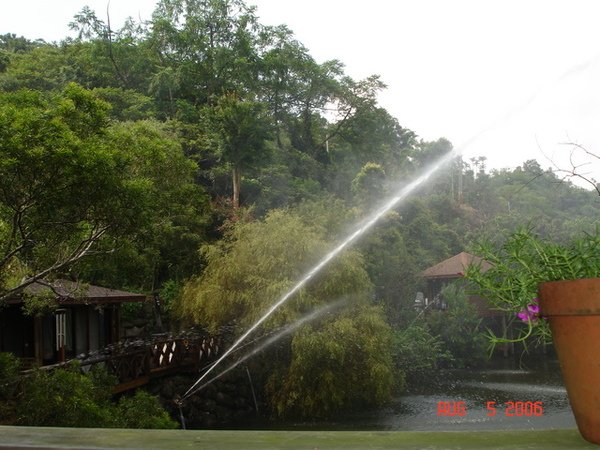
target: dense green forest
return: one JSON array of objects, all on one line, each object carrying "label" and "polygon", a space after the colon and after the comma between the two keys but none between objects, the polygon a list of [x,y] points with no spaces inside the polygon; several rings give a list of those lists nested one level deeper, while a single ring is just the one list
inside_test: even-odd
[{"label": "dense green forest", "polygon": [[[198,325],[213,331],[224,325],[248,326],[376,206],[432,162],[452,149],[449,140],[423,141],[416,131],[405,128],[376,102],[378,93],[386,87],[376,74],[358,81],[347,75],[340,60],[317,62],[287,26],[264,26],[258,21],[255,9],[240,0],[160,0],[150,22],[128,21],[118,30],[87,8],[78,13],[70,26],[78,35],[53,44],[8,33],[0,36],[0,302],[40,278],[67,277],[98,285],[160,295],[171,327]],[[561,243],[577,232],[594,229],[600,216],[600,198],[593,192],[577,187],[531,160],[512,170],[486,170],[485,156],[465,161],[458,157],[408,201],[386,215],[376,227],[266,323],[264,329],[278,328],[320,305],[347,297],[345,310],[303,327],[290,338],[264,377],[264,392],[275,414],[326,416],[342,408],[381,404],[412,375],[408,346],[433,355],[431,364],[451,358],[443,342],[426,326],[407,329],[416,292],[421,288],[420,271],[461,251],[473,251],[480,239],[497,240],[520,225],[531,225],[541,235]]]}]

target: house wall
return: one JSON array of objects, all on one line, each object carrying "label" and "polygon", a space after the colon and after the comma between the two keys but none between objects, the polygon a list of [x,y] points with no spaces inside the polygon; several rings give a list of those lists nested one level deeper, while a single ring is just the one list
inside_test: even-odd
[{"label": "house wall", "polygon": [[21,310],[21,305],[7,305],[0,310],[0,351],[5,352],[10,352],[19,357],[34,358],[35,354],[34,321],[33,317],[24,316]]},{"label": "house wall", "polygon": [[55,356],[55,326],[54,317],[50,314],[43,316],[42,319],[42,363],[50,363],[54,362]]},{"label": "house wall", "polygon": [[100,345],[100,328],[99,324],[100,320],[98,310],[93,306],[88,309],[89,323],[89,339],[90,351],[95,351],[101,348]]},{"label": "house wall", "polygon": [[67,347],[73,357],[99,350],[111,342],[107,335],[106,324],[110,319],[112,308],[100,308],[96,305],[82,305],[69,308],[73,320],[73,324],[71,328],[71,346]]},{"label": "house wall", "polygon": [[96,351],[116,341],[113,335],[113,330],[114,322],[118,309],[118,305],[107,305],[100,307],[97,305],[88,305],[77,307],[76,318],[76,331],[75,335],[77,354]]},{"label": "house wall", "polygon": [[74,345],[75,355],[84,354],[88,352],[88,329],[87,325],[88,319],[88,310],[91,309],[87,306],[82,306],[73,308],[74,324],[73,330],[74,332]]},{"label": "house wall", "polygon": [[[0,352],[10,352],[21,358],[35,358],[39,364],[52,364],[58,362],[58,353],[56,347],[56,316],[53,312],[37,318],[24,316],[20,304],[6,305],[0,309]],[[70,358],[96,351],[119,339],[119,305],[78,305],[72,306],[66,305],[61,309],[65,309],[66,328],[65,357]]]}]

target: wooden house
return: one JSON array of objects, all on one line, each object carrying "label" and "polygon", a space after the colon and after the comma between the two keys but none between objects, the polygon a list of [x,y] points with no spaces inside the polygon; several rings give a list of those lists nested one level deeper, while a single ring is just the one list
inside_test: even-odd
[{"label": "wooden house", "polygon": [[[478,266],[485,272],[493,266],[490,262],[466,252],[462,252],[424,270],[421,274],[425,281],[425,292],[418,298],[421,303],[419,307],[427,309],[447,309],[448,306],[440,295],[442,289],[447,285],[463,279],[467,267],[474,265]],[[485,299],[477,295],[469,295],[468,299],[475,308],[478,315],[481,319],[483,326],[493,331],[495,335],[513,337],[514,332],[511,318],[504,312],[496,309]],[[515,352],[514,344],[504,344],[497,347],[506,356]]]},{"label": "wooden house", "polygon": [[[483,271],[489,270],[492,266],[490,262],[466,252],[462,252],[456,255],[430,267],[421,272],[421,276],[425,281],[424,301],[427,307],[431,302],[439,303],[435,306],[439,309],[445,309],[443,301],[440,297],[441,290],[447,285],[463,278],[466,270],[470,265],[480,266]],[[494,309],[492,309],[486,300],[476,295],[472,295],[468,297],[470,301],[476,308],[478,313],[481,317],[501,317],[502,313]]]},{"label": "wooden house", "polygon": [[[10,352],[23,359],[39,365],[51,364],[98,350],[108,345],[119,341],[122,336],[120,321],[121,305],[127,302],[144,302],[148,298],[144,295],[63,280],[58,280],[51,283],[37,282],[27,287],[22,295],[7,300],[5,305],[0,306],[0,352]],[[23,295],[41,296],[52,300],[50,310],[40,315],[26,315],[23,311]]]}]

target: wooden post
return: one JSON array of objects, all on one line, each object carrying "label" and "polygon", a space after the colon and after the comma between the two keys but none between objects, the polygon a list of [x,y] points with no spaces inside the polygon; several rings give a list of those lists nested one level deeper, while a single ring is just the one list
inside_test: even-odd
[{"label": "wooden post", "polygon": [[41,366],[43,363],[43,339],[42,316],[34,316],[34,357],[37,364]]},{"label": "wooden post", "polygon": [[63,344],[59,349],[58,352],[58,362],[62,363],[66,362],[65,347]]}]

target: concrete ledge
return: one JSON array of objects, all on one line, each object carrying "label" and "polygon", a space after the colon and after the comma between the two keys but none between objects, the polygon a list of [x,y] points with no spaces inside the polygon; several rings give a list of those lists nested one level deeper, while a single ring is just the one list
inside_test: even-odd
[{"label": "concrete ledge", "polygon": [[451,432],[361,432],[301,431],[233,431],[197,430],[151,430],[51,428],[0,426],[0,448],[73,449],[181,449],[189,448],[214,449],[375,449],[563,449],[596,449],[600,447],[589,443],[581,438],[577,430],[572,429],[560,430]]}]

